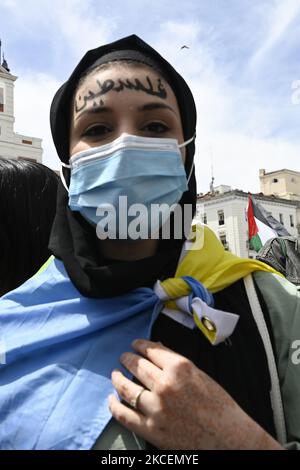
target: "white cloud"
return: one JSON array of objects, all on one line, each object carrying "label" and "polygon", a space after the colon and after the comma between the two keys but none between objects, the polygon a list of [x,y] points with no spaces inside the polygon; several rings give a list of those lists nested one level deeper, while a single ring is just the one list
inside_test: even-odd
[{"label": "white cloud", "polygon": [[[290,142],[282,138],[273,136],[273,131],[279,115],[284,110],[276,107],[276,96],[274,96],[268,106],[250,85],[234,85],[226,74],[226,70],[219,68],[214,61],[212,51],[207,49],[205,43],[201,38],[202,32],[202,26],[194,22],[185,24],[170,22],[161,25],[161,32],[156,42],[158,49],[173,64],[186,80],[191,88],[196,102],[198,119],[195,165],[199,192],[204,192],[208,191],[211,178],[211,169],[212,163],[214,168],[215,184],[228,184],[235,188],[254,191],[259,191],[259,181],[258,174],[259,168],[265,168],[270,171],[286,167],[300,171],[300,142]],[[188,44],[191,48],[180,50],[179,45]],[[209,31],[205,31],[205,36],[209,35]]]},{"label": "white cloud", "polygon": [[55,15],[58,26],[66,41],[67,51],[73,48],[74,54],[80,57],[88,50],[97,47],[110,41],[112,33],[117,26],[112,15],[109,19],[96,13],[91,1],[71,0],[56,0],[57,6],[55,9]]},{"label": "white cloud", "polygon": [[[36,45],[37,53],[42,54],[46,57],[49,52],[55,53],[58,59],[65,61],[69,61],[72,56],[79,58],[88,50],[98,46],[109,41],[112,33],[115,29],[116,25],[113,15],[108,18],[97,13],[94,4],[91,0],[85,0],[84,2],[80,0],[43,0],[39,1],[35,0],[26,0],[26,6],[22,0],[6,0],[4,6],[13,19],[14,27],[10,33],[10,38],[15,37],[21,41],[22,37],[30,37],[36,39]],[[45,49],[44,45],[40,46],[39,42],[45,39],[49,45],[49,49]]]},{"label": "white cloud", "polygon": [[213,161],[215,184],[217,186],[221,184],[229,184],[235,189],[241,189],[247,191],[256,192],[260,192],[259,183],[258,172],[260,168],[264,168],[268,171],[273,171],[284,168],[292,169],[300,171],[300,161],[299,157],[300,151],[299,145],[294,144],[281,139],[270,138],[262,139],[249,136],[236,131],[237,132],[226,132],[206,133],[202,138],[198,139],[195,163],[198,186],[198,192],[207,192],[209,189],[209,182],[211,179],[211,161]]},{"label": "white cloud", "polygon": [[300,11],[300,0],[276,0],[275,5],[269,6],[265,12],[268,28],[264,41],[252,57],[249,64],[253,68],[260,64],[267,53],[283,38],[292,22],[298,15]]},{"label": "white cloud", "polygon": [[[159,30],[155,36],[155,40],[152,44],[179,72],[190,79],[195,78],[201,80],[201,76],[210,76],[215,67],[211,56],[208,52],[204,41],[200,39],[202,28],[201,24],[195,20],[188,22],[180,22],[168,21],[161,24]],[[180,49],[184,45],[188,46],[188,48]],[[205,33],[206,39],[209,32]]]},{"label": "white cloud", "polygon": [[2,2],[1,2],[3,7],[14,8],[15,8],[16,4],[16,0],[2,0]]},{"label": "white cloud", "polygon": [[[46,38],[49,44],[49,49],[40,51],[37,41],[37,52],[44,54],[55,54],[57,63],[62,61],[75,64],[87,50],[108,42],[114,27],[113,17],[107,19],[94,12],[91,0],[82,1],[78,0],[45,0],[41,2],[34,0],[26,0],[26,8],[20,7],[20,0],[7,0],[5,4],[14,18],[15,29],[12,34],[18,35],[20,40],[25,30],[33,37],[39,39]],[[35,64],[29,64],[24,61],[14,73],[18,74],[19,78],[15,84],[15,114],[16,118],[15,131],[44,139],[43,140],[43,162],[53,168],[58,168],[59,162],[52,140],[49,121],[49,113],[51,102],[55,93],[62,83],[56,77],[34,71]]]}]

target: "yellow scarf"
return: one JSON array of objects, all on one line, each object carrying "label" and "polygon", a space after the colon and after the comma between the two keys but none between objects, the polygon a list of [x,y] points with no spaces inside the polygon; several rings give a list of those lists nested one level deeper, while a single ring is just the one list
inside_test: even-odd
[{"label": "yellow scarf", "polygon": [[[190,248],[178,266],[174,278],[167,279],[161,283],[170,298],[177,298],[183,296],[188,295],[191,291],[187,283],[180,276],[190,276],[201,282],[205,287],[213,293],[215,293],[224,289],[240,279],[255,271],[264,271],[279,274],[275,269],[257,260],[245,258],[241,258],[225,250],[222,244],[211,229],[206,226],[194,225],[191,230],[197,233],[192,243]],[[195,243],[199,244],[199,249],[192,249]]]},{"label": "yellow scarf", "polygon": [[[225,251],[223,246],[214,233],[208,227],[200,225],[194,225],[192,228],[193,241],[188,242],[189,248],[183,258],[179,263],[174,278],[169,278],[161,282],[161,286],[167,295],[168,299],[177,299],[189,295],[191,291],[189,285],[180,277],[185,276],[190,276],[201,282],[210,292],[215,293],[224,289],[240,279],[255,271],[264,271],[277,274],[281,276],[276,270],[260,261],[244,258],[244,259]],[[211,331],[205,327],[193,311],[194,321],[211,343],[214,343],[217,331]],[[54,258],[52,255],[48,260],[41,268],[36,275],[40,275]],[[167,308],[174,309],[178,308],[174,301],[169,300],[165,302]]]},{"label": "yellow scarf", "polygon": [[[190,276],[201,282],[210,292],[215,293],[222,290],[251,273],[255,271],[262,271],[279,274],[276,270],[264,263],[253,259],[241,258],[225,250],[222,244],[218,239],[212,230],[205,226],[195,225],[192,228],[194,239],[182,260],[180,261],[174,278],[170,278],[163,281],[161,285],[170,299],[177,299],[190,294],[191,290],[189,286],[181,277],[184,276]],[[194,320],[205,336],[213,343],[216,332],[207,330],[194,313]],[[173,301],[167,301],[166,306],[172,309],[177,308]]]}]

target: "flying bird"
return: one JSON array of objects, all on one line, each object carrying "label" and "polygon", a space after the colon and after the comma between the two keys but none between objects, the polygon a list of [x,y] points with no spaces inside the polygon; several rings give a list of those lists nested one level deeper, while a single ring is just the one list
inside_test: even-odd
[{"label": "flying bird", "polygon": [[181,49],[185,49],[183,48],[189,49],[189,47],[185,45],[181,46]]}]

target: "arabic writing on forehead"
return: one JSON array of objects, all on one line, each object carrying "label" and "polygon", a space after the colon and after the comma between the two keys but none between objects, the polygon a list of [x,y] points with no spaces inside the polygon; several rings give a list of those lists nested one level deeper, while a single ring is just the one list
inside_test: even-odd
[{"label": "arabic writing on forehead", "polygon": [[99,89],[95,92],[89,89],[88,94],[83,96],[79,95],[75,102],[75,112],[77,113],[84,110],[86,107],[88,102],[93,101],[95,102],[96,98],[102,96],[110,91],[120,92],[125,89],[137,91],[142,91],[150,95],[165,99],[167,98],[167,93],[163,83],[161,79],[157,78],[157,83],[153,84],[151,79],[146,75],[146,85],[141,82],[138,78],[132,79],[120,79],[116,80],[108,79],[102,83],[97,79],[96,82]]}]

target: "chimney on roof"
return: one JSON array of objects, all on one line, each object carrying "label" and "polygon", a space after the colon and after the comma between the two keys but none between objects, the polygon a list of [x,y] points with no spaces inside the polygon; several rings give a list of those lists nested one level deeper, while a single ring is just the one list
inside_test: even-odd
[{"label": "chimney on roof", "polygon": [[261,177],[265,176],[265,172],[266,174],[265,169],[259,169],[259,177]]}]

